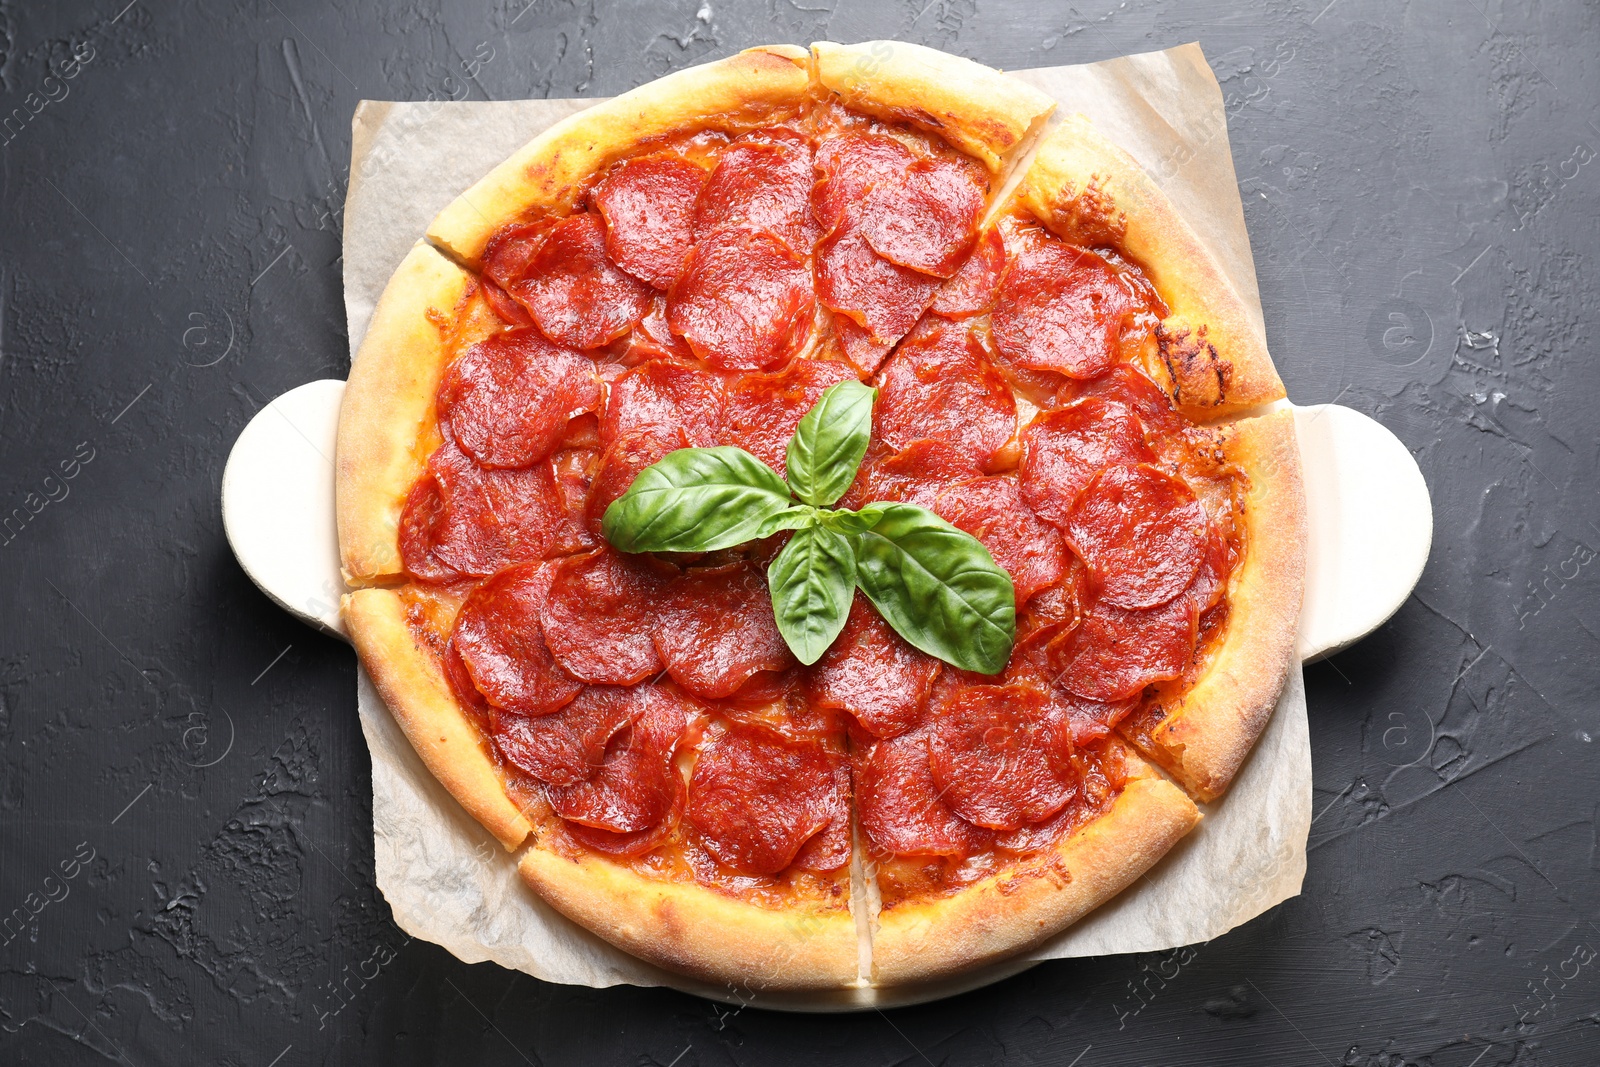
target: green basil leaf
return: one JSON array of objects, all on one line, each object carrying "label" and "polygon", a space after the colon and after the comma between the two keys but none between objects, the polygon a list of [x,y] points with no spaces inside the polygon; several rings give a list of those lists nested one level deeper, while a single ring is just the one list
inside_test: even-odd
[{"label": "green basil leaf", "polygon": [[842,509],[823,510],[818,512],[819,522],[828,528],[843,535],[850,536],[864,532],[872,527],[881,516],[884,502],[874,502],[857,511]]},{"label": "green basil leaf", "polygon": [[736,546],[756,538],[765,524],[794,505],[786,484],[775,471],[744,450],[729,446],[675,450],[640,472],[625,494],[608,507],[602,519],[602,534],[613,546],[624,552],[709,551]]},{"label": "green basil leaf", "polygon": [[770,517],[757,529],[752,539],[759,539],[767,537],[784,530],[794,530],[815,522],[825,513],[808,505],[794,505]]},{"label": "green basil leaf", "polygon": [[980,542],[925,509],[901,502],[873,506],[878,519],[871,528],[854,537],[857,583],[890,625],[910,644],[957,667],[985,674],[999,674],[1009,659],[1015,633],[1015,591],[1011,580]]},{"label": "green basil leaf", "polygon": [[831,645],[844,626],[850,610],[856,579],[854,553],[849,540],[817,523],[800,527],[768,568],[768,579],[776,622],[783,637],[799,662],[813,664]]},{"label": "green basil leaf", "polygon": [[868,446],[875,390],[857,381],[845,381],[829,387],[798,425],[787,446],[786,461],[788,481],[798,499],[815,506],[828,506],[848,492]]}]

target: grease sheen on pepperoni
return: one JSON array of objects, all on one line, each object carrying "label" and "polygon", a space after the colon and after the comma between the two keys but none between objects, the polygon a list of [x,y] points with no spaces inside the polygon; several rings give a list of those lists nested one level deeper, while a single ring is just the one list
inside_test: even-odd
[{"label": "grease sheen on pepperoni", "polygon": [[917,160],[905,144],[884,135],[860,133],[846,133],[824,140],[817,149],[815,166],[820,177],[812,193],[812,210],[824,232],[831,232],[842,222],[849,208],[861,201],[877,182],[897,179]]},{"label": "grease sheen on pepperoni", "polygon": [[1017,426],[1014,395],[964,324],[948,324],[933,320],[904,343],[884,365],[877,376],[879,395],[874,412],[874,433],[892,448],[903,449],[918,439],[937,438],[981,467],[1012,437]]},{"label": "grease sheen on pepperoni", "polygon": [[1067,549],[1058,531],[1040,520],[1026,504],[1016,479],[1008,477],[986,477],[960,481],[940,491],[931,510],[980,541],[1012,579],[1018,606],[1026,603],[1036,592],[1059,582],[1066,570]]},{"label": "grease sheen on pepperoni", "polygon": [[1048,818],[1067,804],[1077,792],[1077,775],[1072,763],[1073,746],[1067,724],[1049,715],[1050,697],[1032,686],[963,686],[941,701],[929,732],[930,766],[933,778],[953,811],[974,824],[998,830],[1010,830]]},{"label": "grease sheen on pepperoni", "polygon": [[876,342],[868,331],[848,316],[832,316],[831,323],[840,349],[860,376],[866,377],[874,373],[893,348],[893,344]]},{"label": "grease sheen on pepperoni", "polygon": [[651,360],[623,374],[611,383],[607,405],[600,429],[602,442],[609,446],[624,437],[645,432],[664,441],[686,439],[693,447],[706,447],[720,442],[725,431],[725,394],[718,376],[699,368],[662,360]]},{"label": "grease sheen on pepperoni", "polygon": [[628,332],[649,309],[651,288],[614,265],[606,256],[604,225],[595,214],[586,213],[571,216],[555,226],[526,264],[526,274],[496,280],[527,308],[537,326],[551,341],[584,350],[600,347]]},{"label": "grease sheen on pepperoni", "polygon": [[606,223],[605,248],[611,259],[626,272],[658,289],[667,289],[677,277],[693,240],[694,205],[706,179],[706,171],[680,156],[665,153],[628,159],[613,167],[591,196]]},{"label": "grease sheen on pepperoni", "polygon": [[861,825],[875,854],[966,857],[992,841],[992,834],[961,818],[947,803],[931,772],[926,733],[918,731],[875,742],[862,762],[856,781],[857,808]]},{"label": "grease sheen on pepperoni", "polygon": [[857,377],[850,368],[838,362],[796,358],[783,371],[770,373],[744,373],[728,385],[727,419],[731,443],[743,448],[782,474],[786,473],[786,447],[799,422],[830,386]]},{"label": "grease sheen on pepperoni", "polygon": [[1026,242],[1008,266],[992,315],[992,332],[999,354],[1020,367],[1064,374],[1074,378],[1091,378],[1108,370],[1117,359],[1125,316],[1139,309],[1139,301],[1107,262],[1094,254],[1045,237]]},{"label": "grease sheen on pepperoni", "polygon": [[766,369],[787,360],[806,341],[814,316],[815,298],[807,262],[770,233],[736,229],[718,230],[696,243],[679,278],[669,294],[667,317],[673,331],[683,336],[698,357],[720,369]]},{"label": "grease sheen on pepperoni", "polygon": [[491,468],[525,467],[549,455],[563,435],[569,418],[595,409],[600,401],[600,389],[593,362],[577,351],[552,344],[531,327],[502,332],[473,345],[450,366],[441,385],[439,396],[440,417],[449,420],[455,439],[480,465]]},{"label": "grease sheen on pepperoni", "polygon": [[1148,465],[1108,467],[1095,475],[1079,494],[1070,513],[1065,533],[1088,567],[1092,585],[1103,602],[1123,608],[1150,608],[1174,599],[1190,585],[1200,567],[1211,533],[1205,511],[1184,483]]},{"label": "grease sheen on pepperoni", "polygon": [[568,673],[585,682],[624,686],[640,682],[663,669],[650,633],[659,598],[661,579],[644,564],[604,546],[589,555],[571,556],[552,564],[551,586],[541,616],[545,641],[554,657]]},{"label": "grease sheen on pepperoni", "polygon": [[494,716],[492,736],[496,748],[507,763],[540,782],[555,785],[569,785],[590,778],[601,766],[609,740],[643,714],[651,691],[645,687],[586,686],[573,700],[551,715],[533,716],[499,713]]},{"label": "grease sheen on pepperoni", "polygon": [[1108,466],[1152,462],[1155,457],[1144,440],[1143,427],[1130,409],[1118,403],[1091,397],[1058,410],[1042,413],[1022,433],[1023,457],[1019,471],[1024,498],[1040,517],[1063,529],[1069,521],[1071,508],[1080,491],[1098,471]]},{"label": "grease sheen on pepperoni", "polygon": [[474,590],[465,600],[456,618],[452,639],[476,688],[494,705],[508,711],[537,715],[553,713],[572,700],[583,687],[557,664],[545,643],[540,618],[552,574],[549,564],[535,563],[507,567]]},{"label": "grease sheen on pepperoni", "polygon": [[914,326],[940,287],[940,279],[888,261],[873,249],[853,219],[849,217],[816,247],[816,298],[837,314],[848,316],[862,326],[876,344],[894,344]]},{"label": "grease sheen on pepperoni", "polygon": [[1059,684],[1074,694],[1095,701],[1116,702],[1136,696],[1146,685],[1179,677],[1190,662],[1195,647],[1197,615],[1194,603],[1187,597],[1178,597],[1166,604],[1150,609],[1124,609],[1099,601],[1086,611],[1079,625],[1051,649],[1053,666],[1059,668]]},{"label": "grease sheen on pepperoni", "polygon": [[937,659],[910,646],[889,626],[861,593],[856,593],[844,629],[818,661],[806,670],[806,694],[814,705],[845,710],[876,738],[892,737],[912,728],[920,716],[941,666]]},{"label": "grease sheen on pepperoni", "polygon": [[791,865],[802,870],[825,872],[837,870],[849,863],[852,853],[852,838],[850,788],[851,781],[848,763],[842,759],[835,759],[832,789],[836,798],[832,820],[803,845]]},{"label": "grease sheen on pepperoni", "polygon": [[982,234],[961,266],[939,289],[929,309],[933,313],[947,318],[958,319],[980,314],[990,310],[995,302],[1006,260],[1003,237],[999,230],[991,228]]},{"label": "grease sheen on pepperoni", "polygon": [[782,671],[795,662],[776,624],[769,593],[763,576],[747,563],[711,571],[689,572],[672,580],[667,589],[665,604],[654,635],[656,646],[672,678],[692,694],[707,698],[728,697],[759,671]]},{"label": "grease sheen on pepperoni", "polygon": [[1184,421],[1175,409],[1169,396],[1146,375],[1129,363],[1119,363],[1103,375],[1086,382],[1069,381],[1056,401],[1058,407],[1078,398],[1097,397],[1123,404],[1137,414],[1143,427],[1149,432],[1162,435],[1180,436],[1185,428]]},{"label": "grease sheen on pepperoni", "polygon": [[735,228],[770,232],[797,254],[808,255],[816,238],[809,210],[809,198],[813,182],[811,154],[807,146],[790,141],[752,142],[733,144],[722,152],[712,173],[698,197],[694,213],[694,232],[697,239],[723,229]]},{"label": "grease sheen on pepperoni", "polygon": [[987,183],[981,183],[971,164],[948,159],[917,160],[894,178],[878,180],[861,205],[860,233],[873,250],[890,262],[943,279],[953,276],[975,242],[977,223],[983,209]]},{"label": "grease sheen on pepperoni", "polygon": [[[670,828],[665,826],[681,805],[683,782],[671,759],[687,724],[688,705],[684,698],[663,687],[645,687],[646,706],[637,720],[613,739],[598,769],[587,779],[565,785],[549,785],[545,793],[556,813],[565,820],[603,833],[629,835]],[[626,854],[639,849],[640,838],[625,841],[577,832],[573,835],[586,844],[600,841],[602,850]],[[642,845],[647,848],[660,838],[654,835]]]},{"label": "grease sheen on pepperoni", "polygon": [[765,727],[735,722],[700,752],[691,781],[685,819],[697,830],[706,849],[725,865],[746,874],[771,876],[787,868],[808,840],[838,818],[840,798],[835,779],[835,759],[818,740],[789,738]]},{"label": "grease sheen on pepperoni", "polygon": [[[540,559],[550,548],[552,528],[560,523],[564,505],[550,465],[546,463],[519,470],[483,470],[457,447],[446,423],[441,425],[445,440],[429,459],[425,476],[411,492],[401,519],[400,542],[408,570],[427,580],[446,580],[465,575],[488,576],[507,564]],[[431,492],[424,487],[430,481],[435,489]]]},{"label": "grease sheen on pepperoni", "polygon": [[979,465],[972,457],[944,441],[929,438],[912,442],[901,451],[876,458],[866,467],[860,480],[863,501],[884,500],[911,503],[933,511],[939,494],[951,485],[981,475]]}]

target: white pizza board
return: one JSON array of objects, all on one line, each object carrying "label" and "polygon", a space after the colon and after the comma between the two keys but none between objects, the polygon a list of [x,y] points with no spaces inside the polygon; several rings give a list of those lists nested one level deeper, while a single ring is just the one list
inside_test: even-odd
[{"label": "white pizza board", "polygon": [[[1309,663],[1343,649],[1375,630],[1401,606],[1419,579],[1432,542],[1431,498],[1418,466],[1404,445],[1380,423],[1349,407],[1325,404],[1294,409],[1308,505],[1309,529],[1307,583],[1298,639],[1302,660]],[[344,637],[337,604],[345,589],[340,572],[334,509],[334,451],[343,381],[314,381],[283,394],[260,411],[241,433],[229,457],[222,480],[222,511],[227,538],[245,572],[273,601],[315,628]]]}]

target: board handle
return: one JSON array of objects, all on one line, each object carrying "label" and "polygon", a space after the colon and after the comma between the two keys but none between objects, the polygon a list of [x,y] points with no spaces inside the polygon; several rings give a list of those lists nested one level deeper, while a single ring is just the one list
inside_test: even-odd
[{"label": "board handle", "polygon": [[[1411,454],[1384,426],[1351,408],[1327,404],[1293,408],[1307,494],[1309,530],[1306,595],[1299,628],[1299,654],[1310,663],[1343,649],[1379,627],[1399,608],[1417,583],[1431,547],[1432,515],[1429,491]],[[268,404],[249,422],[232,449],[222,479],[222,512],[227,538],[244,571],[273,601],[303,621],[327,633],[346,639],[338,603],[346,589],[341,575],[334,506],[334,453],[344,381],[323,379],[293,389]]]}]

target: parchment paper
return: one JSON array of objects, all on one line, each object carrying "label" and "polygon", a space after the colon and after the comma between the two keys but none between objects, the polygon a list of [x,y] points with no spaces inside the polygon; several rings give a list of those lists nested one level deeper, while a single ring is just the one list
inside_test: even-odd
[{"label": "parchment paper", "polygon": [[[953,982],[911,989],[845,991],[834,994],[773,994],[747,989],[713,987],[661,971],[613,947],[546,907],[516,876],[514,859],[467,815],[426,770],[362,671],[358,685],[359,714],[372,757],[376,877],[400,927],[472,963],[489,959],[547,981],[601,987],[617,984],[666,985],[718,999],[800,1010],[836,1010],[932,999],[999,979],[1039,960],[1166,949],[1210,940],[1300,891],[1311,812],[1311,764],[1303,681],[1296,667],[1269,724],[1227,796],[1206,808],[1202,824],[1134,886],[1031,954]],[[594,100],[531,100],[501,102],[361,103],[355,114],[351,176],[345,206],[344,282],[352,352],[357,347],[387,279],[436,213],[485,172],[545,128]],[[1258,289],[1226,132],[1222,94],[1197,44],[1097,63],[1012,72],[1058,99],[1059,113],[1084,112],[1153,176],[1215,254],[1260,324]]]}]

